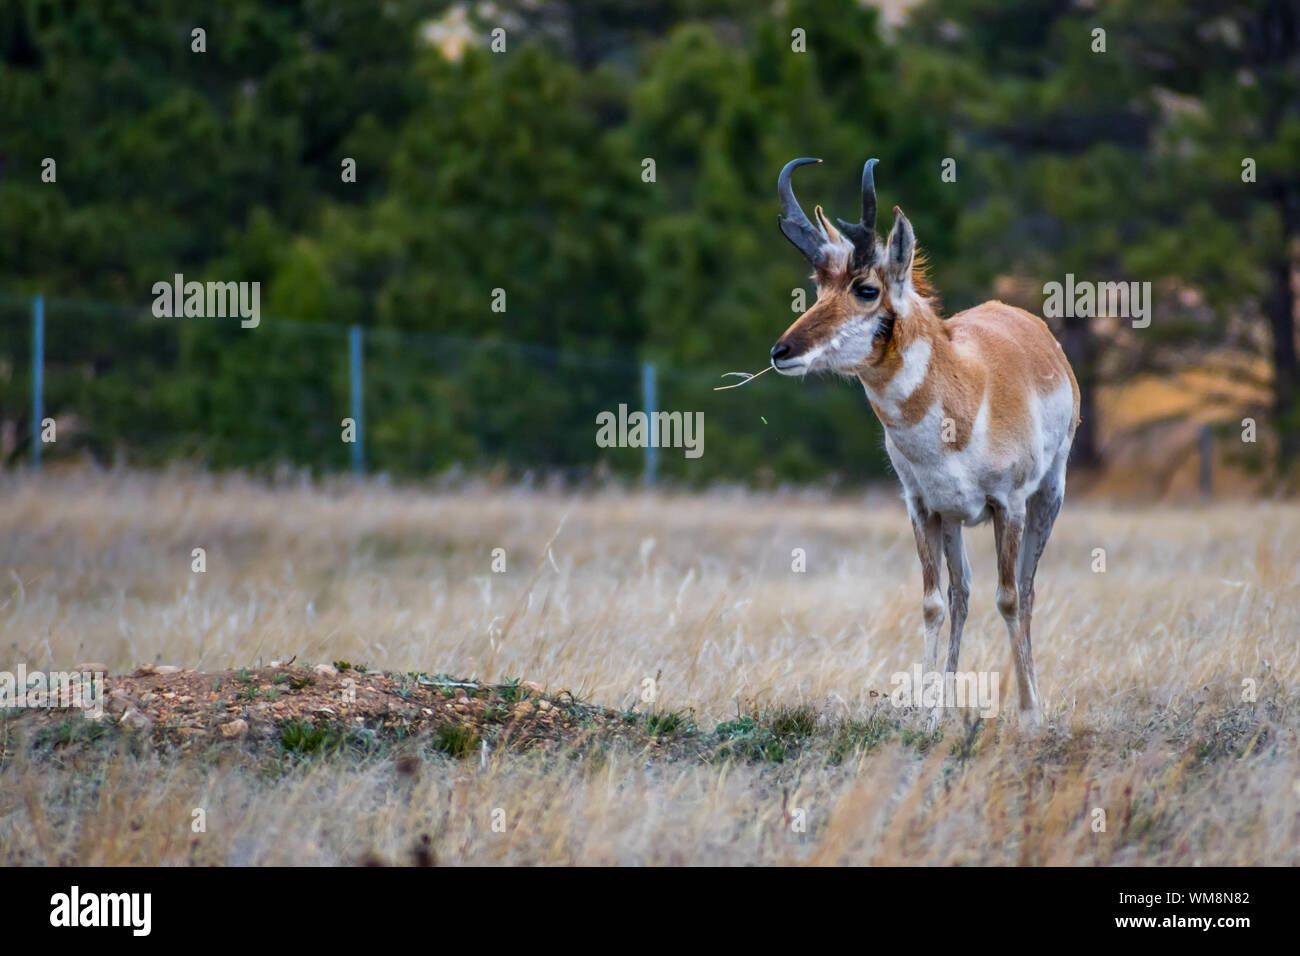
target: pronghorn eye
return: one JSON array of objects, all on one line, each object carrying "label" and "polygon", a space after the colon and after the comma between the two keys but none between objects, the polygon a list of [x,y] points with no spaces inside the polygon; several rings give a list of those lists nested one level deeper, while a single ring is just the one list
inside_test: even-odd
[{"label": "pronghorn eye", "polygon": [[865,301],[873,301],[878,298],[880,292],[879,288],[873,285],[863,283],[855,286],[854,291],[856,296]]}]

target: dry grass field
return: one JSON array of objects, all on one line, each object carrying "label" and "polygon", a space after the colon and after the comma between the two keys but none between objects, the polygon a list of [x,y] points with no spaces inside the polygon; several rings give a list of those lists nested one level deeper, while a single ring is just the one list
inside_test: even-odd
[{"label": "dry grass field", "polygon": [[[202,743],[182,749],[121,735],[33,734],[24,713],[0,715],[0,863],[203,864],[1277,864],[1300,864],[1300,508],[1283,503],[1144,508],[1068,500],[1039,574],[1034,648],[1048,729],[1033,737],[1017,732],[1008,636],[995,608],[990,528],[966,532],[975,578],[961,669],[998,672],[1005,716],[981,721],[957,714],[928,736],[922,714],[890,704],[891,675],[920,661],[920,577],[903,505],[893,494],[596,492],[579,495],[473,485],[444,490],[170,474],[72,472],[8,478],[0,494],[0,670],[69,669],[93,661],[120,675],[149,664],[231,672],[283,661],[364,663],[369,672],[442,674],[502,683],[516,677],[615,711],[632,733],[614,737],[581,724],[553,746],[513,747],[486,734],[458,756],[419,737],[309,755],[281,745]],[[194,548],[205,549],[206,571],[192,571]],[[804,551],[806,571],[792,571],[795,548]],[[194,810],[203,810],[205,832],[193,832]]]}]

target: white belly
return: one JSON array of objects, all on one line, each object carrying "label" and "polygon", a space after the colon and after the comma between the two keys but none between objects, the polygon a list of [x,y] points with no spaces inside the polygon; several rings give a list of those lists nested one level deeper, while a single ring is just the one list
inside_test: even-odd
[{"label": "white belly", "polygon": [[978,418],[970,441],[964,449],[956,450],[946,447],[941,440],[942,419],[933,409],[916,426],[886,429],[886,450],[903,486],[906,497],[919,502],[926,511],[938,513],[946,520],[974,524],[987,519],[990,492],[994,490],[979,456],[971,452],[982,424]]},{"label": "white belly", "polygon": [[988,519],[990,502],[1005,506],[1014,499],[1022,501],[1038,489],[1051,465],[1059,460],[1062,449],[1068,446],[1070,421],[1073,413],[1072,391],[1067,385],[1030,403],[1033,425],[1025,447],[993,455],[988,442],[988,405],[981,406],[972,427],[970,438],[963,449],[944,441],[944,423],[941,406],[937,401],[916,425],[886,428],[886,449],[908,497],[945,519],[971,525]]}]

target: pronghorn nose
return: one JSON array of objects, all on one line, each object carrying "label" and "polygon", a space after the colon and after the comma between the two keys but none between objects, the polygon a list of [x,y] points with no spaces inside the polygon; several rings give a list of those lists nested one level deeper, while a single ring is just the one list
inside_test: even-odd
[{"label": "pronghorn nose", "polygon": [[789,355],[791,351],[789,344],[784,342],[778,342],[771,350],[770,356],[774,360],[779,360]]}]

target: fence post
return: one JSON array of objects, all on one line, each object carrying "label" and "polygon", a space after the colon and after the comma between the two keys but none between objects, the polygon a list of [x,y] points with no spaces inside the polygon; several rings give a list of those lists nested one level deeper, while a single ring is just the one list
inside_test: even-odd
[{"label": "fence post", "polygon": [[44,416],[43,401],[44,327],[44,296],[38,293],[33,301],[32,403],[32,463],[35,470],[39,470],[41,466],[42,440],[42,421]]},{"label": "fence post", "polygon": [[1202,499],[1207,501],[1212,498],[1212,468],[1213,450],[1212,437],[1210,425],[1203,424],[1199,434],[1199,486]]},{"label": "fence post", "polygon": [[648,425],[648,440],[646,448],[644,480],[648,486],[653,486],[656,480],[657,466],[657,458],[656,395],[656,367],[651,361],[643,361],[642,366],[642,381],[643,403]]},{"label": "fence post", "polygon": [[352,325],[349,330],[350,377],[351,391],[351,414],[355,429],[351,452],[352,469],[355,474],[360,475],[364,471],[363,448],[364,435],[363,422],[362,374],[363,370],[362,353],[362,328],[357,325]]}]

